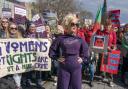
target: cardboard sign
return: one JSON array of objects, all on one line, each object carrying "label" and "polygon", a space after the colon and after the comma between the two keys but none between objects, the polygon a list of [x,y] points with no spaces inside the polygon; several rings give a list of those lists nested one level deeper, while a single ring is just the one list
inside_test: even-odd
[{"label": "cardboard sign", "polygon": [[119,21],[120,15],[120,10],[112,10],[108,12],[109,17],[111,20],[114,27],[120,27],[120,19]]},{"label": "cardboard sign", "polygon": [[120,51],[115,50],[111,52],[110,52],[107,54],[103,54],[101,65],[101,66],[100,70],[104,72],[107,72],[113,74],[117,74],[118,72],[118,68],[120,60]]},{"label": "cardboard sign", "polygon": [[2,8],[2,17],[11,18],[12,18],[12,12],[10,8]]},{"label": "cardboard sign", "polygon": [[24,8],[26,7],[14,5],[14,17],[15,23],[20,24],[24,24],[25,23],[27,14],[27,10]]},{"label": "cardboard sign", "polygon": [[108,39],[108,38],[109,37],[105,36],[94,35],[93,37],[92,35],[90,46],[91,46],[91,50],[95,52],[102,53],[107,51]]},{"label": "cardboard sign", "polygon": [[42,32],[42,34],[44,30],[45,31],[44,23],[42,19],[40,14],[37,14],[33,16],[32,21],[36,26],[37,27],[36,32]]}]

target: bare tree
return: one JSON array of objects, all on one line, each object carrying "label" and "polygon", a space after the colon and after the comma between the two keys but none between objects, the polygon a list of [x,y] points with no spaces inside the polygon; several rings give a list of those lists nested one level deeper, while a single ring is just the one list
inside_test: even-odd
[{"label": "bare tree", "polygon": [[52,10],[56,12],[57,12],[58,16],[58,19],[61,20],[62,20],[65,15],[71,12],[76,12],[74,13],[79,12],[80,12],[81,16],[86,15],[89,17],[90,16],[91,18],[92,14],[91,13],[85,10],[79,9],[78,8],[76,5],[76,2],[73,0],[38,0],[37,4],[38,2],[37,6],[39,7],[39,11],[42,13],[43,10],[48,9]]}]

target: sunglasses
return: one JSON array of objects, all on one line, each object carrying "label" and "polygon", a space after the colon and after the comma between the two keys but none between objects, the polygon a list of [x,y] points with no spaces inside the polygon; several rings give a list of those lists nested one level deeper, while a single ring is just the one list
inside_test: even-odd
[{"label": "sunglasses", "polygon": [[77,26],[78,28],[79,24],[77,23],[71,23],[71,26]]},{"label": "sunglasses", "polygon": [[11,30],[17,30],[17,28],[10,27]]},{"label": "sunglasses", "polygon": [[8,21],[2,21],[2,23],[8,23]]}]

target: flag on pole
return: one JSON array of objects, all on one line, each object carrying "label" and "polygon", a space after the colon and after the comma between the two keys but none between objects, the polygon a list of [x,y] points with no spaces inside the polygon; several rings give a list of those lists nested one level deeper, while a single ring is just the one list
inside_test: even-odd
[{"label": "flag on pole", "polygon": [[103,7],[102,8],[100,7],[97,12],[94,26],[93,30],[94,34],[98,29],[100,29],[101,24],[104,25],[106,25],[106,21],[108,16],[107,13],[107,2],[108,1],[104,0]]},{"label": "flag on pole", "polygon": [[107,13],[107,1],[105,0],[104,1],[102,9],[102,18],[101,23],[102,25],[106,25],[106,21],[108,16]]},{"label": "flag on pole", "polygon": [[93,30],[94,34],[98,29],[99,31],[101,23],[102,12],[102,8],[100,7],[97,12],[94,25]]}]

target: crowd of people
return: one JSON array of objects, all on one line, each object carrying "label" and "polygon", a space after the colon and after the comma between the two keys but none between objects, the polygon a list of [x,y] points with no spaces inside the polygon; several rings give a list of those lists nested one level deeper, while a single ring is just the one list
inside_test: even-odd
[{"label": "crowd of people", "polygon": [[19,39],[20,38],[45,38],[50,39],[51,45],[49,52],[49,56],[52,60],[52,66],[51,71],[47,72],[41,71],[32,71],[24,73],[9,75],[2,77],[7,79],[11,77],[12,78],[14,79],[16,87],[15,89],[22,89],[23,85],[28,87],[32,85],[31,84],[33,81],[37,86],[39,88],[43,88],[41,81],[48,80],[49,78],[53,78],[54,80],[54,85],[57,85],[57,89],[81,89],[82,83],[82,76],[86,75],[86,70],[88,67],[89,71],[90,72],[87,72],[90,77],[89,80],[89,84],[92,88],[93,84],[95,74],[96,75],[102,76],[104,82],[106,78],[107,79],[110,86],[112,87],[113,85],[113,74],[102,72],[100,70],[101,61],[102,57],[102,53],[98,53],[91,51],[90,42],[91,44],[91,39],[94,35],[107,36],[108,36],[108,44],[107,51],[110,52],[113,50],[115,50],[119,49],[121,52],[121,56],[120,60],[119,71],[121,71],[121,79],[124,79],[125,72],[128,71],[127,67],[127,53],[128,47],[127,38],[128,24],[127,24],[122,27],[118,28],[113,26],[111,20],[109,19],[106,20],[106,24],[101,26],[99,30],[98,28],[95,32],[93,28],[95,23],[88,25],[84,24],[83,26],[79,25],[81,24],[79,19],[77,15],[75,14],[70,14],[66,16],[65,16],[64,20],[59,25],[58,23],[57,28],[58,34],[52,34],[51,31],[50,25],[47,23],[43,24],[45,25],[45,31],[40,33],[36,32],[36,26],[33,22],[29,21],[24,28],[18,25],[14,22],[6,18],[1,18],[0,33],[0,38],[2,39],[15,38]]}]

